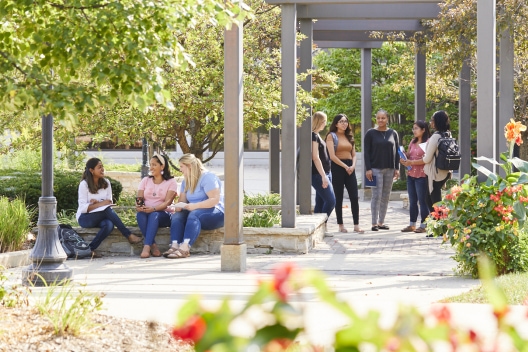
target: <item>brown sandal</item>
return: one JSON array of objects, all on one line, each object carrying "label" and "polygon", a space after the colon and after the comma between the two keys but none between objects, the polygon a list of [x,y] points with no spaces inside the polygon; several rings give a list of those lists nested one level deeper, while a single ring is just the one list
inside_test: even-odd
[{"label": "brown sandal", "polygon": [[163,257],[167,258],[168,256],[169,255],[175,253],[178,248],[172,247],[170,247],[167,251],[163,253]]},{"label": "brown sandal", "polygon": [[169,254],[166,258],[173,259],[178,259],[185,258],[190,256],[190,252],[185,250],[183,250],[180,248],[181,249],[176,249],[173,253]]}]

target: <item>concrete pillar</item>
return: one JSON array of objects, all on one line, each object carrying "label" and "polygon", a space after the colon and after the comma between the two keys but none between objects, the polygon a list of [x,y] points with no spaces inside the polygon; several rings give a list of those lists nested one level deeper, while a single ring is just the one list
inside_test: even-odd
[{"label": "concrete pillar", "polygon": [[296,183],[297,179],[296,164],[296,148],[297,150],[296,125],[296,66],[297,62],[296,57],[296,4],[283,4],[281,7],[282,20],[281,31],[281,41],[282,55],[281,59],[282,75],[282,89],[281,98],[282,102],[286,107],[282,112],[282,141],[281,145],[282,149],[281,168],[281,213],[282,227],[289,228],[295,228],[296,224]]},{"label": "concrete pillar", "polygon": [[225,162],[224,166],[225,182],[225,206],[224,243],[221,248],[221,271],[237,271],[242,272],[246,270],[246,248],[243,237],[243,154],[243,58],[242,54],[243,48],[243,31],[241,22],[239,25],[233,24],[231,29],[224,31],[224,54],[225,58],[224,69],[224,87],[225,145],[224,154]]},{"label": "concrete pillar", "polygon": [[[497,148],[496,141],[497,128],[496,123],[496,0],[477,0],[477,7],[477,99],[478,103],[477,108],[477,155],[491,158],[495,157]],[[493,171],[496,171],[496,166],[486,161],[478,161],[479,164]],[[486,178],[485,174],[479,173],[479,180],[483,182]]]},{"label": "concrete pillar", "polygon": [[459,81],[459,133],[458,137],[460,149],[462,155],[461,164],[459,169],[460,179],[465,175],[471,173],[471,77],[470,58],[466,58],[463,63],[460,74]]},{"label": "concrete pillar", "polygon": [[[269,180],[270,184],[269,186],[271,194],[272,193],[280,194],[280,131],[282,131],[278,128],[271,128],[269,132],[270,133],[269,146],[269,171],[270,175]],[[272,116],[271,119],[273,125],[278,126],[280,122],[280,116]]]},{"label": "concrete pillar", "polygon": [[[366,133],[372,126],[372,52],[370,48],[361,49],[361,122],[361,151],[364,151],[364,137]],[[363,160],[363,175],[355,175],[362,180],[362,188],[365,189],[364,174],[366,170],[364,168],[365,163]]]},{"label": "concrete pillar", "polygon": [[416,49],[415,58],[415,115],[414,120],[426,120],[426,56],[424,52],[425,48],[423,45],[417,45]]},{"label": "concrete pillar", "polygon": [[[311,214],[311,210],[312,206],[311,201],[312,197],[311,178],[311,169],[312,161],[311,148],[312,144],[311,137],[311,119],[312,111],[311,106],[304,106],[307,110],[306,118],[299,129],[299,137],[298,144],[299,150],[298,171],[299,175],[298,180],[298,201],[300,214]],[[305,73],[312,68],[313,23],[311,19],[302,19],[300,22],[301,33],[307,37],[300,42],[299,53],[300,60],[299,73]],[[310,93],[312,89],[312,76],[308,75],[304,81],[300,82],[301,87]]]},{"label": "concrete pillar", "polygon": [[[498,110],[496,142],[497,146],[495,158],[500,162],[500,153],[509,151],[503,131],[504,126],[509,122],[510,118],[514,118],[514,70],[513,66],[514,62],[514,45],[512,36],[508,27],[501,34],[500,42],[499,77],[499,106]],[[504,171],[500,168],[500,172],[504,175]]]}]

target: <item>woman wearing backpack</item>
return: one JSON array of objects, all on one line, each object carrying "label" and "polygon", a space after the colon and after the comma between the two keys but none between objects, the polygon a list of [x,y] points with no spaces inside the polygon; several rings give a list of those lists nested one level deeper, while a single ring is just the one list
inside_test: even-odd
[{"label": "woman wearing backpack", "polygon": [[428,205],[430,212],[434,210],[432,205],[442,200],[441,190],[451,175],[450,170],[438,169],[435,164],[435,158],[438,148],[438,143],[443,134],[449,134],[450,124],[449,118],[446,112],[442,110],[435,112],[432,116],[430,122],[430,128],[436,130],[429,139],[426,145],[426,151],[423,158],[424,166],[424,170],[428,178],[428,186],[430,195],[427,199]]},{"label": "woman wearing backpack", "polygon": [[84,228],[96,227],[101,228],[89,245],[92,251],[92,258],[100,258],[101,256],[94,251],[113,230],[115,225],[131,244],[136,244],[140,242],[142,238],[134,234],[124,225],[119,217],[111,207],[113,205],[112,196],[112,191],[110,181],[104,177],[104,168],[100,159],[96,158],[92,158],[87,161],[81,182],[78,188],[78,209],[76,215],[77,220],[80,226]]},{"label": "woman wearing backpack", "polygon": [[359,208],[358,185],[355,171],[356,165],[356,158],[355,143],[348,119],[345,114],[338,114],[334,118],[329,130],[326,140],[327,150],[330,156],[331,162],[332,185],[335,193],[335,210],[339,231],[345,233],[349,231],[343,225],[342,208],[344,188],[346,187],[350,201],[355,233],[364,233],[359,224]]},{"label": "woman wearing backpack", "polygon": [[[410,168],[407,173],[407,187],[409,198],[410,224],[400,231],[407,232],[426,233],[426,226],[425,221],[430,212],[427,200],[429,196],[427,177],[424,171],[424,166],[423,157],[425,153],[420,144],[424,143],[430,138],[430,132],[428,126],[425,121],[419,120],[414,122],[412,131],[414,137],[410,143],[407,151],[405,160],[400,157],[400,163],[405,166]],[[418,213],[420,213],[421,223],[417,229],[416,225]]]},{"label": "woman wearing backpack", "polygon": [[327,115],[323,112],[316,112],[312,117],[312,178],[311,183],[316,192],[315,199],[314,213],[326,213],[328,218],[335,208],[336,200],[332,184],[331,161],[325,142],[320,137],[319,132],[325,128],[327,121]]}]

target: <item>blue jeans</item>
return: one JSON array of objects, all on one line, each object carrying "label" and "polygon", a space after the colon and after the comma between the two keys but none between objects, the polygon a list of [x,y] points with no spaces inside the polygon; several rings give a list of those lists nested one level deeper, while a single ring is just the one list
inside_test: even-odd
[{"label": "blue jeans", "polygon": [[131,232],[123,223],[119,217],[111,207],[107,207],[105,210],[91,213],[82,213],[78,220],[79,225],[84,228],[96,227],[100,229],[93,240],[89,245],[93,252],[99,245],[100,245],[105,238],[107,238],[114,228],[115,225],[121,233],[127,238],[130,236]]},{"label": "blue jeans", "polygon": [[171,224],[171,218],[170,214],[164,211],[157,211],[151,213],[137,212],[136,216],[139,227],[144,237],[144,245],[148,245],[150,246],[155,243],[155,237],[157,233],[159,227],[169,227]]},{"label": "blue jeans", "polygon": [[386,215],[387,210],[393,183],[394,173],[394,169],[390,168],[380,169],[372,168],[373,175],[376,176],[376,187],[371,187],[372,191],[371,207],[372,225],[380,224],[384,224],[384,220]]},{"label": "blue jeans", "polygon": [[207,230],[213,230],[224,226],[224,213],[215,208],[208,208],[204,209],[198,209],[191,211],[183,210],[179,212],[175,212],[172,216],[170,233],[171,235],[171,241],[176,241],[180,244],[184,242],[184,240],[189,240],[189,245],[192,246],[198,237],[202,229]]},{"label": "blue jeans", "polygon": [[328,180],[328,184],[327,188],[323,188],[322,183],[322,178],[320,174],[312,174],[312,187],[316,190],[315,200],[314,213],[326,213],[329,217],[335,207],[336,202],[336,198],[334,192],[332,184],[332,174],[328,172],[327,176]]},{"label": "blue jeans", "polygon": [[424,225],[425,220],[429,214],[429,208],[427,204],[428,190],[428,183],[426,177],[421,177],[417,178],[409,176],[407,176],[407,187],[409,198],[410,221],[411,225],[417,224],[416,223],[418,215],[418,204],[421,218],[421,224]]}]

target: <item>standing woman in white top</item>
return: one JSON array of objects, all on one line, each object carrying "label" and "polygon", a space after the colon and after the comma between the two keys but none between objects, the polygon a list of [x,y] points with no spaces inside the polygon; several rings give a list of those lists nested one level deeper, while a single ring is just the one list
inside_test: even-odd
[{"label": "standing woman in white top", "polygon": [[430,197],[427,198],[430,211],[433,212],[433,204],[434,204],[442,200],[442,196],[441,192],[442,188],[450,177],[452,173],[448,170],[443,170],[436,168],[435,161],[435,157],[437,153],[439,140],[442,136],[443,133],[449,132],[450,126],[450,121],[448,115],[445,111],[441,110],[435,112],[432,116],[430,122],[430,128],[436,130],[428,141],[426,147],[426,151],[422,161],[425,163],[424,169],[426,176],[427,174]]},{"label": "standing woman in white top", "polygon": [[159,227],[170,227],[171,223],[171,216],[168,211],[167,207],[172,203],[177,193],[177,181],[171,176],[167,158],[162,155],[155,153],[150,160],[149,176],[142,179],[138,188],[136,208],[137,212],[136,216],[139,227],[145,238],[141,258],[149,258],[151,254],[155,257],[161,257],[161,252],[155,242],[155,237]]},{"label": "standing woman in white top", "polygon": [[92,251],[92,257],[97,258],[102,257],[94,251],[113,230],[115,225],[128,240],[132,245],[142,241],[141,237],[135,235],[124,225],[119,217],[111,207],[113,203],[112,196],[112,191],[110,181],[104,177],[104,168],[100,159],[96,158],[91,158],[86,163],[85,170],[81,181],[78,188],[78,209],[76,215],[77,220],[80,226],[84,228],[96,227],[101,228],[89,245]]}]

